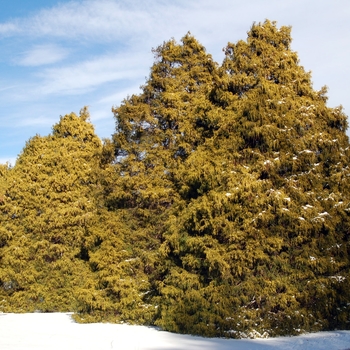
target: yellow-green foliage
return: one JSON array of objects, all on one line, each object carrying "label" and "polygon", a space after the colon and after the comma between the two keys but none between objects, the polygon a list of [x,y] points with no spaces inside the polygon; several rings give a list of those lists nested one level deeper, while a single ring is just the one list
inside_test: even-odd
[{"label": "yellow-green foliage", "polygon": [[156,274],[149,276],[156,292],[153,300],[158,306],[156,324],[172,331],[207,335],[242,336],[255,330],[272,335],[297,333],[297,329],[314,330],[348,326],[348,288],[349,247],[348,238],[349,218],[348,176],[349,146],[345,131],[347,126],[346,117],[339,108],[332,109],[326,106],[325,90],[313,91],[310,75],[299,65],[297,54],[291,50],[290,27],[277,28],[275,23],[267,22],[251,27],[247,42],[229,43],[225,51],[226,56],[222,66],[218,66],[193,37],[186,35],[179,44],[172,40],[155,49],[155,61],[149,78],[139,96],[132,96],[114,110],[117,128],[114,138],[117,157],[118,185],[111,193],[111,205],[115,210],[126,209],[138,220],[140,211],[148,216],[141,223],[145,230],[158,214],[160,242]]},{"label": "yellow-green foliage", "polygon": [[346,135],[347,119],[341,108],[327,108],[326,87],[317,92],[312,88],[311,75],[299,65],[297,53],[291,50],[290,27],[278,28],[273,21],[251,26],[247,40],[227,44],[223,64],[217,64],[196,39],[188,33],[178,44],[173,39],[154,49],[155,61],[141,93],[124,99],[122,105],[112,108],[117,126],[112,140],[100,141],[95,135],[85,108],[79,117],[73,114],[62,117],[49,137],[36,136],[29,140],[13,169],[0,167],[0,283],[1,311],[41,310],[45,311],[66,310],[76,311],[76,319],[82,322],[103,321],[154,324],[171,331],[209,336],[242,337],[246,336],[296,334],[303,331],[349,328],[350,283],[349,268],[350,196],[349,141]]},{"label": "yellow-green foliage", "polygon": [[99,164],[102,144],[95,134],[92,125],[87,121],[88,115],[84,109],[79,117],[74,114],[63,116],[59,123],[54,126],[52,135],[44,137],[37,135],[28,141],[12,170],[11,180],[8,184],[1,210],[1,226],[8,234],[8,238],[1,251],[1,273],[0,277],[3,287],[2,291],[5,295],[2,306],[2,310],[40,310],[47,311],[71,309],[75,303],[74,289],[84,283],[84,277],[89,271],[82,255],[82,251],[96,212],[94,193],[96,186],[96,168]]}]

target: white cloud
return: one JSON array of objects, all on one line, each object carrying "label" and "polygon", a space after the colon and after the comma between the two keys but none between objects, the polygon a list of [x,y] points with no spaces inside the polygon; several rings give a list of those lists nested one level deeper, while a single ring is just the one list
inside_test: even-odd
[{"label": "white cloud", "polygon": [[[104,43],[114,41],[118,41],[130,46],[136,43],[149,47],[149,42],[153,41],[151,45],[158,45],[164,40],[179,34],[183,36],[190,28],[207,28],[207,34],[216,35],[212,29],[214,23],[220,24],[223,18],[215,20],[211,15],[212,8],[207,11],[208,6],[205,1],[203,3],[176,1],[170,3],[160,0],[156,0],[147,2],[138,0],[125,1],[107,0],[86,0],[63,3],[53,7],[44,9],[29,17],[19,18],[0,24],[0,35],[7,36],[15,35],[37,38],[52,38]],[[226,12],[225,19],[232,19]]]},{"label": "white cloud", "polygon": [[20,27],[18,25],[17,21],[11,21],[13,22],[0,23],[0,35],[5,36],[9,35],[13,35],[20,31]]},{"label": "white cloud", "polygon": [[63,37],[73,39],[96,39],[100,41],[113,40],[125,35],[130,35],[142,27],[146,30],[145,25],[149,20],[149,15],[137,7],[126,3],[110,0],[88,1],[77,1],[59,4],[58,6],[42,10],[33,16],[21,19],[18,18],[5,23],[0,24],[0,34],[7,35],[15,35],[19,34],[32,36]]},{"label": "white cloud", "polygon": [[21,65],[26,66],[38,66],[56,63],[62,60],[68,56],[68,52],[67,50],[52,44],[46,45],[39,45],[34,47],[30,50],[23,53],[22,58],[17,62]]},{"label": "white cloud", "polygon": [[98,100],[97,103],[103,105],[107,104],[111,106],[114,105],[118,104],[128,96],[132,96],[130,95],[135,94],[141,93],[140,86],[135,84],[122,89],[122,90],[118,92],[104,97]]},{"label": "white cloud", "polygon": [[1,157],[0,160],[0,164],[4,164],[8,163],[10,165],[14,166],[16,162],[16,157],[9,156],[7,157]]},{"label": "white cloud", "polygon": [[[18,85],[16,85],[2,86],[0,85],[0,93],[1,92],[13,89],[18,87]],[[0,83],[1,84],[4,84],[4,83]],[[7,84],[5,82],[5,84],[5,85]]]},{"label": "white cloud", "polygon": [[75,36],[82,37],[94,37],[100,40],[116,38],[121,32],[130,31],[130,26],[132,23],[143,22],[144,13],[136,11],[131,11],[126,9],[122,9],[116,1],[104,0],[98,1],[71,2],[67,4],[63,4],[48,10],[42,10],[34,17],[28,21],[33,25],[32,30],[33,34],[40,35],[60,36],[69,37]]},{"label": "white cloud", "polygon": [[142,60],[138,55],[133,55],[129,53],[129,55],[108,55],[70,65],[69,66],[54,68],[48,68],[42,71],[40,75],[43,81],[39,89],[42,94],[66,94],[83,93],[91,90],[102,84],[125,79],[130,80],[144,76],[144,72],[148,70]]},{"label": "white cloud", "polygon": [[24,127],[31,126],[29,127],[38,126],[51,126],[53,122],[51,121],[53,120],[46,117],[42,116],[41,117],[37,117],[23,118],[17,120],[17,122],[15,122],[15,125],[19,127]]}]

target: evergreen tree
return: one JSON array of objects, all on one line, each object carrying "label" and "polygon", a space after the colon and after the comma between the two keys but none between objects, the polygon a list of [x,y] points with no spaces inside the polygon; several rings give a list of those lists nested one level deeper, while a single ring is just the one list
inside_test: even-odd
[{"label": "evergreen tree", "polygon": [[[152,301],[159,306],[155,323],[168,330],[206,335],[241,336],[256,331],[272,335],[297,333],[297,329],[314,330],[348,326],[348,273],[349,261],[348,224],[348,139],[345,133],[347,126],[346,117],[340,108],[326,107],[326,89],[313,91],[310,74],[300,66],[296,53],[291,50],[290,27],[277,28],[275,23],[253,24],[246,42],[229,43],[225,51],[226,57],[221,67],[217,66],[199,43],[188,34],[179,46],[173,40],[156,49],[156,61],[141,95],[128,98],[115,112],[117,131],[114,137],[118,157],[117,172],[124,186],[115,186],[114,206],[118,211],[118,203],[130,203],[125,207],[135,219],[140,208],[147,214],[140,231],[150,239],[147,229],[155,227],[154,215],[162,224],[157,226],[160,243],[156,272],[150,279],[156,293]],[[172,200],[159,200],[166,193]],[[125,187],[124,198],[118,191]]]},{"label": "evergreen tree", "polygon": [[275,21],[251,26],[247,40],[227,45],[222,66],[215,63],[202,45],[189,32],[178,44],[174,39],[164,43],[154,50],[155,60],[141,94],[126,98],[120,106],[112,108],[117,128],[112,140],[99,141],[84,109],[79,116],[71,114],[61,118],[48,137],[36,136],[29,140],[14,168],[0,166],[0,282],[1,310],[63,310],[78,311],[75,318],[81,322],[102,321],[154,324],[171,331],[209,336],[242,337],[289,335],[307,331],[349,328],[350,283],[349,268],[350,196],[349,141],[346,135],[347,119],[341,108],[328,108],[326,87],[317,92],[312,88],[311,76],[299,63],[297,53],[291,50],[290,27],[277,28]]},{"label": "evergreen tree", "polygon": [[[179,45],[173,40],[164,43],[154,50],[155,60],[148,80],[142,89],[140,96],[134,95],[124,101],[122,105],[113,109],[116,121],[116,132],[113,136],[116,153],[115,175],[107,179],[107,206],[123,217],[129,227],[127,231],[131,237],[130,244],[134,259],[141,261],[140,269],[145,275],[141,280],[148,280],[150,284],[147,291],[141,291],[146,298],[147,306],[153,296],[158,294],[156,284],[165,272],[163,265],[164,261],[158,250],[163,239],[162,234],[165,229],[164,223],[168,220],[170,211],[174,204],[181,200],[178,187],[178,168],[207,138],[212,137],[218,119],[217,108],[208,100],[207,96],[213,88],[214,79],[218,69],[217,65],[205,51],[204,47],[188,33]],[[154,312],[158,302],[153,301]],[[148,305],[146,310],[152,309]]]},{"label": "evergreen tree", "polygon": [[96,184],[96,169],[99,165],[102,146],[101,142],[95,134],[93,127],[88,121],[88,113],[85,108],[78,117],[72,113],[61,118],[60,122],[53,127],[53,134],[46,137],[36,136],[29,140],[19,157],[12,171],[11,181],[7,187],[4,200],[1,207],[1,220],[2,232],[6,232],[8,238],[0,251],[0,264],[1,268],[0,279],[2,287],[1,292],[5,301],[2,305],[3,310],[40,310],[44,311],[69,310],[75,307],[74,289],[83,284],[89,270],[85,262],[88,258],[86,252],[85,243],[88,239],[96,210],[94,195]]},{"label": "evergreen tree", "polygon": [[[5,204],[5,197],[6,189],[10,180],[10,174],[11,174],[10,170],[11,170],[8,164],[0,164],[0,206]],[[7,231],[2,227],[0,225],[0,248],[4,246],[5,245],[7,241],[9,236]]]}]

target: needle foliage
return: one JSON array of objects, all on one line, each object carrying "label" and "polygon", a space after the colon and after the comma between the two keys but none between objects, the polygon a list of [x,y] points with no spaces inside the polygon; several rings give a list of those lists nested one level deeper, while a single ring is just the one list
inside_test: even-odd
[{"label": "needle foliage", "polygon": [[313,90],[311,75],[300,64],[297,53],[291,49],[291,27],[280,27],[268,20],[250,27],[246,41],[226,44],[222,65],[216,63],[201,44],[188,32],[179,43],[172,39],[154,49],[155,60],[147,80],[139,93],[128,97],[113,110],[116,126],[111,140],[99,141],[84,109],[79,116],[72,114],[62,117],[49,136],[36,136],[29,140],[13,168],[0,166],[0,311],[44,311],[67,310],[76,312],[75,318],[83,322],[107,321],[157,325],[168,331],[208,336],[245,337],[291,335],[306,331],[349,329],[350,301],[349,266],[350,198],[349,141],[346,134],[347,118],[341,107],[327,107],[327,89]]}]

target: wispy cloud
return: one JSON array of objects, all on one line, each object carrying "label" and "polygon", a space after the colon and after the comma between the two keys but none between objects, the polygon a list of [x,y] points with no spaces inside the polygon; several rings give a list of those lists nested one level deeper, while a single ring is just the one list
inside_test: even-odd
[{"label": "wispy cloud", "polygon": [[49,118],[42,116],[40,117],[22,118],[17,120],[16,125],[16,126],[20,127],[24,127],[31,126],[31,127],[36,126],[49,126],[49,128],[52,124],[52,120]]},{"label": "wispy cloud", "polygon": [[144,26],[149,20],[149,14],[142,11],[131,4],[127,6],[125,2],[119,2],[111,0],[88,0],[86,1],[74,1],[67,3],[63,3],[57,6],[39,11],[37,14],[23,19],[16,19],[0,24],[0,33],[4,36],[19,35],[62,37],[73,39],[81,38],[92,39],[96,39],[102,41],[113,40],[125,35],[130,35],[139,29],[139,26]]},{"label": "wispy cloud", "polygon": [[[5,84],[1,82],[0,83],[0,92],[2,92],[13,89],[18,87],[18,85],[7,85],[5,82]],[[8,86],[2,86],[2,84],[6,85]]]},{"label": "wispy cloud", "polygon": [[53,7],[44,9],[28,17],[13,19],[0,25],[0,36],[24,36],[34,38],[51,38],[83,41],[105,43],[115,41],[123,41],[123,45],[130,45],[136,43],[146,43],[148,47],[150,41],[156,39],[155,44],[159,44],[164,40],[178,34],[183,35],[190,29],[189,22],[193,28],[212,28],[213,18],[206,10],[207,6],[194,2],[174,1],[170,3],[166,1],[156,0],[147,2],[139,0],[86,0],[82,1],[74,1],[63,3]]},{"label": "wispy cloud", "polygon": [[68,51],[65,49],[56,45],[50,44],[44,45],[38,45],[23,53],[21,58],[18,60],[18,64],[25,66],[38,66],[56,63],[62,60],[68,56]]},{"label": "wispy cloud", "polygon": [[147,63],[142,63],[142,59],[136,55],[132,57],[119,54],[112,54],[61,67],[43,69],[40,73],[40,77],[43,81],[39,89],[41,94],[70,94],[83,93],[95,88],[100,85],[107,83],[124,79],[131,80],[135,78],[139,79],[146,70]]},{"label": "wispy cloud", "polygon": [[19,32],[21,32],[21,29],[19,25],[18,24],[18,20],[14,20],[14,21],[2,23],[0,23],[0,35],[4,36],[8,36],[16,34]]},{"label": "wispy cloud", "polygon": [[111,106],[121,102],[123,100],[129,96],[133,94],[138,94],[140,91],[140,86],[135,84],[128,87],[121,89],[123,90],[112,94],[110,94],[102,98],[97,101],[98,104],[107,105]]}]

